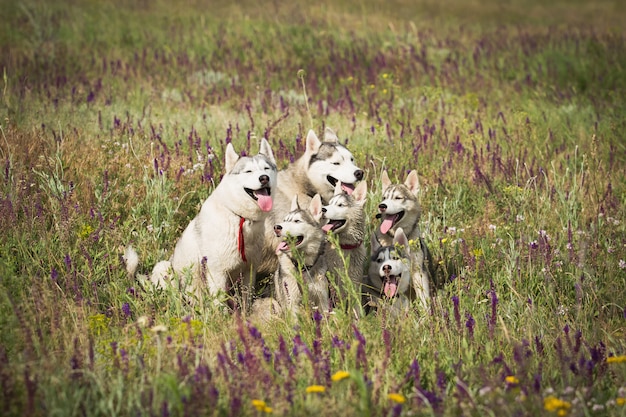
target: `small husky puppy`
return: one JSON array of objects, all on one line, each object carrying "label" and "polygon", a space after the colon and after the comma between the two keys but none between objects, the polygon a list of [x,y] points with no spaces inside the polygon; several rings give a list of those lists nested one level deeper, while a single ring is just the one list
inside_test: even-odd
[{"label": "small husky puppy", "polygon": [[411,170],[403,184],[392,184],[386,171],[383,171],[381,179],[383,190],[383,200],[378,206],[379,213],[377,217],[381,218],[381,225],[376,229],[375,234],[380,245],[387,246],[392,245],[397,230],[401,227],[409,242],[417,242],[418,249],[411,252],[412,284],[414,291],[426,308],[430,295],[431,265],[431,257],[427,247],[421,236],[419,222],[421,215],[421,208],[418,200],[419,182],[416,170]]},{"label": "small husky puppy", "polygon": [[[327,261],[329,271],[333,273],[339,290],[339,296],[345,299],[346,293],[340,277],[346,273],[355,287],[357,294],[361,294],[363,281],[363,274],[367,256],[364,243],[365,235],[365,217],[364,206],[367,194],[367,182],[361,181],[351,195],[346,194],[340,182],[336,184],[334,194],[327,205],[322,207],[322,221],[327,223],[321,228],[327,233],[331,232],[336,235],[339,247],[333,246],[327,250]],[[342,257],[346,259],[345,265]]]},{"label": "small husky puppy", "polygon": [[374,304],[378,307],[390,304],[393,312],[398,313],[409,310],[411,303],[411,259],[409,242],[401,227],[396,229],[391,246],[381,246],[376,237],[372,234],[371,243],[371,258],[368,273],[370,296]]},{"label": "small husky puppy", "polygon": [[[231,143],[227,144],[225,156],[225,174],[220,182],[203,204],[199,213],[189,224],[179,240],[169,261],[160,261],[154,268],[150,278],[156,286],[164,286],[170,283],[172,277],[176,275],[181,279],[184,271],[190,271],[192,275],[191,289],[197,293],[201,289],[206,287],[211,295],[216,295],[221,291],[225,291],[243,276],[244,290],[250,290],[254,284],[256,268],[261,262],[262,245],[265,232],[265,221],[273,207],[272,197],[277,181],[277,168],[273,153],[267,139],[261,139],[259,154],[253,156],[241,157],[235,151]],[[138,262],[138,257],[133,248],[129,246],[126,251],[127,269],[130,275],[134,275]]]},{"label": "small husky puppy", "polygon": [[391,311],[395,314],[408,311],[410,307],[411,265],[410,247],[406,236],[401,228],[396,228],[391,246],[381,246],[376,237],[372,234],[371,241],[371,259],[368,274],[370,298],[372,304],[377,307],[391,305]]},{"label": "small husky puppy", "polygon": [[340,144],[337,135],[329,128],[325,128],[323,142],[319,139],[313,130],[309,130],[306,138],[304,154],[286,168],[278,173],[278,186],[274,196],[274,207],[272,215],[267,219],[264,257],[265,262],[259,270],[267,274],[275,272],[277,261],[274,251],[279,241],[272,231],[273,225],[282,220],[289,211],[293,196],[298,196],[298,201],[303,207],[307,207],[311,199],[315,194],[319,194],[323,204],[327,203],[333,196],[335,187],[340,181],[346,193],[351,194],[355,187],[355,183],[362,180],[364,175],[363,170],[354,164],[354,158],[352,154],[347,148]]},{"label": "small husky puppy", "polygon": [[275,235],[281,240],[276,249],[279,261],[279,265],[274,275],[274,280],[276,299],[283,312],[294,314],[298,312],[303,299],[303,293],[300,283],[306,285],[310,303],[326,313],[329,309],[329,290],[326,275],[327,268],[324,254],[325,250],[325,235],[320,226],[319,220],[322,213],[322,207],[320,195],[316,194],[310,202],[308,211],[301,209],[298,203],[298,196],[293,196],[291,210],[284,218],[282,222],[274,226]]}]

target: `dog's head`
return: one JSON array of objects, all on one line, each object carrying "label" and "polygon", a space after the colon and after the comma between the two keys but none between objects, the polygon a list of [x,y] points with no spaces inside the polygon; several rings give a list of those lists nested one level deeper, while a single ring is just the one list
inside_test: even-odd
[{"label": "dog's head", "polygon": [[326,128],[323,142],[319,140],[313,129],[309,131],[306,140],[306,144],[305,157],[308,162],[307,174],[315,192],[320,194],[324,202],[329,201],[333,195],[335,186],[340,182],[344,191],[350,195],[355,189],[355,184],[363,179],[364,175],[363,170],[354,164],[354,158],[351,152],[345,147],[340,144],[336,135],[330,128]]},{"label": "dog's head", "polygon": [[402,229],[398,228],[394,235],[393,246],[380,246],[374,234],[372,234],[371,251],[371,260],[368,275],[373,286],[380,292],[381,296],[388,298],[393,298],[405,294],[409,291],[411,278],[409,251],[409,243],[407,238]]},{"label": "dog's head", "polygon": [[322,222],[325,223],[321,228],[326,232],[332,231],[335,233],[341,233],[346,227],[348,220],[352,219],[357,220],[363,217],[362,212],[367,194],[367,183],[363,181],[356,186],[352,194],[347,194],[344,189],[343,185],[340,181],[336,184],[333,196],[327,205],[322,207]]},{"label": "dog's head", "polygon": [[378,213],[377,217],[381,219],[380,231],[382,234],[393,233],[399,228],[403,228],[410,231],[419,220],[421,215],[421,209],[418,201],[419,183],[417,171],[411,170],[404,184],[392,184],[385,170],[381,178],[383,189],[382,201],[378,206]]},{"label": "dog's head", "polygon": [[284,218],[282,222],[274,226],[274,231],[277,237],[282,238],[276,250],[277,255],[283,253],[293,256],[293,250],[298,251],[305,259],[318,255],[324,242],[325,238],[323,231],[321,230],[319,221],[322,213],[322,207],[320,195],[316,194],[311,201],[308,210],[301,209],[298,203],[297,195],[293,197],[291,210]]},{"label": "dog's head", "polygon": [[[224,199],[223,204],[227,206],[233,204],[232,211],[246,218],[256,219],[259,212],[269,212],[273,206],[272,192],[276,186],[277,178],[277,168],[274,156],[267,139],[261,139],[259,154],[252,156],[240,156],[234,149],[232,143],[227,144],[225,163],[226,173],[222,181],[228,189],[227,191],[233,193],[233,197]],[[234,197],[239,192],[244,193],[248,197]]]}]

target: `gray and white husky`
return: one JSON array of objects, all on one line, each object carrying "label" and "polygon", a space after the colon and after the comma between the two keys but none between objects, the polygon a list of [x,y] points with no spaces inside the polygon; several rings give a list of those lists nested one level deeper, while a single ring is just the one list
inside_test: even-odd
[{"label": "gray and white husky", "polygon": [[406,236],[401,228],[397,228],[390,246],[382,246],[373,234],[371,238],[371,257],[368,272],[368,291],[373,305],[379,307],[390,306],[393,313],[397,314],[408,311],[410,307],[411,287],[411,265],[410,246]]},{"label": "gray and white husky", "polygon": [[336,236],[336,242],[339,246],[332,245],[327,250],[327,257],[328,269],[335,277],[335,282],[339,290],[339,296],[345,299],[346,291],[342,284],[341,276],[347,274],[353,284],[357,294],[361,294],[363,281],[363,274],[367,256],[366,249],[364,244],[365,234],[365,217],[364,206],[367,194],[367,183],[363,180],[356,187],[351,195],[346,194],[340,182],[336,184],[334,194],[327,205],[322,207],[322,221],[327,223],[321,227],[326,233],[330,232]]},{"label": "gray and white husky", "polygon": [[320,226],[319,222],[322,212],[322,205],[320,195],[316,194],[311,201],[307,210],[300,208],[297,195],[293,197],[291,210],[280,223],[274,226],[274,231],[280,242],[276,247],[279,263],[278,267],[274,275],[275,297],[283,312],[293,314],[297,313],[303,300],[303,291],[301,284],[306,285],[309,303],[327,313],[330,307],[328,282],[326,276],[327,267],[325,255],[325,235]]},{"label": "gray and white husky", "polygon": [[[260,264],[265,228],[265,221],[273,207],[273,196],[277,181],[277,168],[273,153],[267,140],[261,139],[260,148],[258,155],[242,157],[235,151],[231,142],[227,145],[225,155],[225,174],[210,196],[205,200],[198,215],[190,222],[179,240],[169,261],[162,261],[155,265],[150,278],[155,285],[162,287],[170,283],[174,275],[181,279],[185,272],[191,272],[191,290],[197,292],[206,287],[211,295],[216,295],[221,291],[225,291],[241,277],[244,288],[251,289],[255,282],[256,267]],[[138,262],[138,256],[130,245],[125,252],[128,273],[134,275]]]},{"label": "gray and white husky", "polygon": [[380,245],[385,246],[392,245],[397,230],[401,228],[409,241],[414,243],[414,247],[411,253],[411,264],[412,286],[417,296],[421,301],[423,306],[427,307],[430,296],[431,265],[432,261],[430,254],[426,245],[422,238],[419,223],[421,215],[421,208],[418,200],[419,186],[419,181],[416,170],[411,170],[403,184],[391,182],[386,171],[382,173],[381,181],[383,188],[382,201],[378,206],[379,214],[376,216],[381,218],[381,225],[375,230],[375,235]]},{"label": "gray and white husky", "polygon": [[267,274],[273,273],[276,268],[277,260],[273,250],[279,242],[272,230],[273,225],[282,220],[290,210],[292,198],[297,195],[300,206],[307,207],[314,195],[319,193],[322,203],[326,204],[333,197],[335,186],[340,182],[344,190],[349,194],[353,192],[356,183],[364,178],[364,173],[362,169],[355,165],[353,155],[347,148],[340,144],[337,136],[330,128],[326,128],[322,142],[313,130],[309,130],[306,138],[304,154],[286,168],[278,173],[278,186],[274,196],[274,207],[272,215],[266,222],[266,239],[264,257],[266,261],[260,269]]}]

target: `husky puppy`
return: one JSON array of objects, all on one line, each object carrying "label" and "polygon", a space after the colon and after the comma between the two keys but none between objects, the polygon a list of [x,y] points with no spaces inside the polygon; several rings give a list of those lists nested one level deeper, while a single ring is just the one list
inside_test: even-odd
[{"label": "husky puppy", "polygon": [[411,170],[403,184],[393,184],[390,180],[386,171],[383,171],[381,179],[383,190],[383,200],[378,206],[379,213],[377,217],[381,218],[381,225],[375,230],[375,235],[379,243],[384,246],[392,245],[397,230],[401,228],[409,241],[417,243],[417,250],[411,251],[412,284],[414,291],[424,306],[427,306],[430,295],[430,285],[432,261],[428,248],[422,238],[419,223],[421,215],[421,208],[418,200],[419,182],[416,170]]},{"label": "husky puppy", "polygon": [[[231,143],[227,144],[225,156],[225,174],[219,184],[203,204],[199,213],[189,224],[179,240],[169,261],[160,261],[154,268],[150,278],[154,284],[161,287],[168,284],[175,273],[181,279],[185,271],[191,272],[191,287],[196,293],[202,288],[206,287],[211,295],[216,295],[221,291],[225,291],[241,277],[245,290],[251,289],[255,282],[256,267],[261,263],[261,255],[266,219],[273,206],[273,193],[276,188],[277,176],[277,168],[273,153],[267,140],[261,139],[259,154],[247,157],[241,157],[235,151]],[[133,248],[129,246],[126,251],[127,267],[129,273],[133,276],[139,259]]]},{"label": "husky puppy", "polygon": [[272,216],[267,219],[264,257],[266,262],[258,269],[267,274],[275,272],[277,261],[274,250],[279,241],[272,231],[273,225],[282,220],[289,211],[293,196],[298,196],[298,201],[303,207],[307,207],[311,199],[315,194],[319,194],[323,203],[327,203],[333,196],[335,187],[340,181],[346,193],[351,194],[355,187],[355,183],[363,179],[364,175],[363,170],[354,164],[354,158],[352,154],[347,148],[340,144],[337,135],[329,128],[325,128],[323,142],[319,139],[313,130],[309,130],[305,143],[305,153],[287,168],[278,172],[278,186],[274,196],[274,207]]},{"label": "husky puppy", "polygon": [[279,265],[274,275],[274,279],[276,299],[283,312],[297,313],[302,302],[303,294],[301,283],[307,286],[309,303],[325,312],[329,310],[329,292],[326,274],[327,269],[325,255],[325,235],[320,226],[319,220],[322,213],[322,207],[320,195],[316,194],[310,202],[308,211],[301,209],[298,203],[298,196],[294,196],[292,201],[291,210],[284,218],[282,222],[274,226],[275,235],[281,239],[276,249]]},{"label": "husky puppy", "polygon": [[367,256],[364,244],[365,234],[365,219],[364,206],[367,194],[367,183],[362,180],[351,195],[346,194],[340,182],[336,184],[334,194],[327,205],[322,208],[322,219],[327,223],[321,228],[327,233],[332,232],[337,238],[338,247],[333,246],[327,250],[327,261],[329,271],[333,273],[339,290],[339,296],[345,299],[346,291],[342,284],[341,275],[346,273],[355,287],[357,294],[361,294],[364,268]]},{"label": "husky puppy", "polygon": [[391,311],[395,314],[408,311],[410,304],[411,274],[411,259],[408,239],[401,228],[397,228],[390,246],[381,246],[376,237],[372,234],[371,241],[371,258],[368,273],[369,284],[368,289],[371,301],[376,307],[391,305]]}]

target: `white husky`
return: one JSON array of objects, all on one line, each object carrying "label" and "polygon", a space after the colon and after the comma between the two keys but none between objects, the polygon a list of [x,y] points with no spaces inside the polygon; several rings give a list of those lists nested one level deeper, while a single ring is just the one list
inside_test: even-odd
[{"label": "white husky", "polygon": [[340,144],[337,136],[330,128],[326,128],[324,134],[324,140],[321,142],[313,130],[309,130],[305,143],[305,153],[287,168],[278,172],[278,187],[274,195],[274,209],[271,217],[266,220],[266,239],[264,255],[265,264],[259,269],[268,275],[276,270],[277,260],[273,250],[279,242],[272,230],[273,225],[282,220],[290,210],[291,203],[293,196],[297,196],[299,204],[306,208],[314,195],[319,194],[323,203],[326,204],[333,196],[335,187],[340,181],[344,190],[350,195],[353,191],[357,182],[363,179],[364,171],[354,164],[354,158],[352,154],[347,148]]},{"label": "white husky", "polygon": [[361,181],[350,196],[345,193],[341,183],[337,183],[334,194],[327,205],[322,208],[322,217],[327,223],[321,228],[326,232],[332,232],[337,238],[338,247],[333,246],[327,250],[327,257],[328,269],[335,277],[335,281],[339,291],[339,296],[344,300],[346,296],[346,290],[343,286],[340,277],[347,275],[353,284],[357,294],[361,294],[363,281],[363,274],[367,256],[364,243],[365,235],[365,217],[364,206],[367,194],[367,182]]},{"label": "white husky", "polygon": [[[216,295],[221,291],[225,291],[241,278],[244,289],[250,290],[255,282],[256,266],[260,264],[266,218],[273,206],[273,194],[277,180],[277,169],[273,153],[267,140],[261,139],[259,155],[243,157],[236,153],[231,143],[227,145],[225,156],[225,174],[219,184],[203,204],[199,214],[188,225],[177,244],[170,260],[159,262],[154,268],[150,278],[156,286],[165,286],[175,273],[181,278],[187,270],[192,274],[192,288],[196,292],[205,286],[211,295]],[[127,267],[130,274],[134,274],[138,261],[137,253],[129,246],[126,251]]]},{"label": "white husky", "polygon": [[383,190],[383,200],[378,206],[381,225],[376,229],[375,234],[381,245],[386,246],[392,245],[396,231],[401,228],[409,241],[414,242],[415,246],[411,252],[412,284],[414,291],[426,308],[430,295],[430,255],[427,247],[421,236],[419,222],[421,215],[421,208],[418,200],[419,186],[419,181],[416,170],[411,170],[403,184],[393,184],[390,180],[386,171],[383,171],[381,179]]},{"label": "white husky", "polygon": [[401,227],[397,228],[390,246],[381,246],[375,236],[371,236],[371,259],[368,274],[369,283],[368,288],[372,304],[378,307],[391,305],[392,314],[397,314],[408,311],[410,304],[411,274],[411,258],[408,240]]}]

